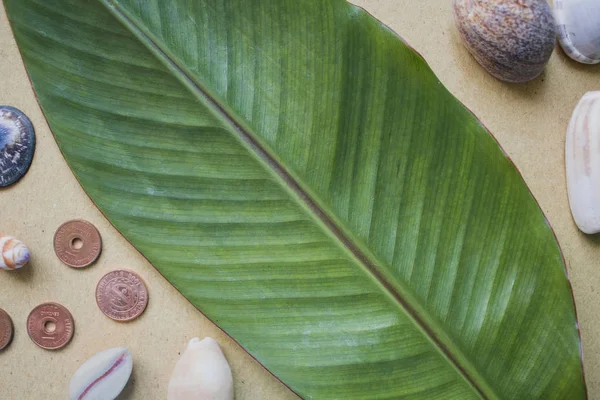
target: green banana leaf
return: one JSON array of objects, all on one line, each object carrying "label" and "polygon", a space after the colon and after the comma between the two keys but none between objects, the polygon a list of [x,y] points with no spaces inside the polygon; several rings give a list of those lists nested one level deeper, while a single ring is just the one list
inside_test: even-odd
[{"label": "green banana leaf", "polygon": [[359,8],[339,0],[3,0],[37,96],[64,155],[83,187],[112,223],[186,297],[296,393],[307,399],[576,399],[586,398],[576,314],[562,255],[551,228],[517,170],[479,121],[445,89],[422,58],[387,28]]}]

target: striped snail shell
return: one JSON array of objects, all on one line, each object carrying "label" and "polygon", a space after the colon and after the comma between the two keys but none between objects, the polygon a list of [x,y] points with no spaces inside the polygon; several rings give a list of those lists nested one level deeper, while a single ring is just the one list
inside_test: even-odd
[{"label": "striped snail shell", "polygon": [[30,253],[26,245],[19,240],[9,235],[4,234],[0,234],[0,269],[8,270],[12,270],[20,268],[27,264],[30,258]]}]

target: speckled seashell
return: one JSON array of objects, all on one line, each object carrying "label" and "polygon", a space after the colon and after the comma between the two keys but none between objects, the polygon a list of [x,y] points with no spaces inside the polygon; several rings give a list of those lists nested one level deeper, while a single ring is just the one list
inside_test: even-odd
[{"label": "speckled seashell", "polygon": [[233,382],[230,368],[225,357],[218,344],[214,339],[208,337],[202,340],[195,338],[191,339],[184,353],[174,368],[168,387],[168,400],[233,400]]},{"label": "speckled seashell", "polygon": [[70,381],[69,392],[69,400],[113,400],[121,393],[128,381],[132,372],[133,362],[132,356],[128,349],[120,347],[105,350],[96,354],[83,363],[75,373]]},{"label": "speckled seashell", "polygon": [[0,269],[8,270],[12,270],[20,268],[27,264],[30,258],[30,253],[26,245],[17,239],[11,236],[3,234],[0,234],[0,249],[1,253],[0,262]]},{"label": "speckled seashell", "polygon": [[535,78],[542,72],[552,53],[556,40],[556,26],[551,7],[546,0],[454,0],[454,8],[455,20],[460,34],[468,50],[489,73],[500,80],[517,83],[529,81]]},{"label": "speckled seashell", "polygon": [[566,54],[573,59],[579,62],[587,64],[600,64],[600,0],[554,0],[555,14],[558,30],[559,41]]},{"label": "speckled seashell", "polygon": [[585,233],[591,234],[600,232],[600,91],[586,93],[574,110],[567,132],[565,159],[569,201],[573,217],[579,229]]}]

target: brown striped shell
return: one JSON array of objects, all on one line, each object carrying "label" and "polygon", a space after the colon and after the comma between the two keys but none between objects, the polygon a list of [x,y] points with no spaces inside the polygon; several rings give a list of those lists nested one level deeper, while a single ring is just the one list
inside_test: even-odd
[{"label": "brown striped shell", "polygon": [[19,240],[11,236],[4,234],[0,234],[0,269],[8,270],[12,270],[20,268],[27,264],[30,258],[30,253],[26,245]]},{"label": "brown striped shell", "polygon": [[456,23],[460,34],[468,50],[485,69],[495,77],[503,81],[519,83],[534,79],[542,72],[550,57],[554,48],[556,39],[556,27],[552,9],[546,0],[454,0],[454,11]]}]

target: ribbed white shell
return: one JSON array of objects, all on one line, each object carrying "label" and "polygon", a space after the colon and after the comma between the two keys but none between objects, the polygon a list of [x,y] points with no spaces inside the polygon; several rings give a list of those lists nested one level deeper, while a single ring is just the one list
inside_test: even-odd
[{"label": "ribbed white shell", "polygon": [[132,356],[128,349],[120,347],[105,350],[96,354],[83,363],[75,373],[70,381],[69,392],[69,400],[114,400],[121,392],[125,386],[132,372],[133,362]]},{"label": "ribbed white shell", "polygon": [[12,270],[20,268],[27,264],[30,258],[30,253],[26,245],[17,239],[11,236],[3,234],[0,234],[0,269],[8,270]]},{"label": "ribbed white shell", "polygon": [[566,171],[569,201],[573,217],[580,230],[586,233],[591,234],[600,232],[600,91],[586,93],[574,110],[568,129],[566,139]]},{"label": "ribbed white shell", "polygon": [[207,337],[201,341],[197,338],[191,339],[184,353],[174,368],[168,387],[167,400],[233,400],[233,382],[230,367],[218,344],[214,339]]},{"label": "ribbed white shell", "polygon": [[554,4],[559,40],[565,52],[573,59],[579,62],[587,64],[595,64],[600,63],[600,0],[555,0]]}]

